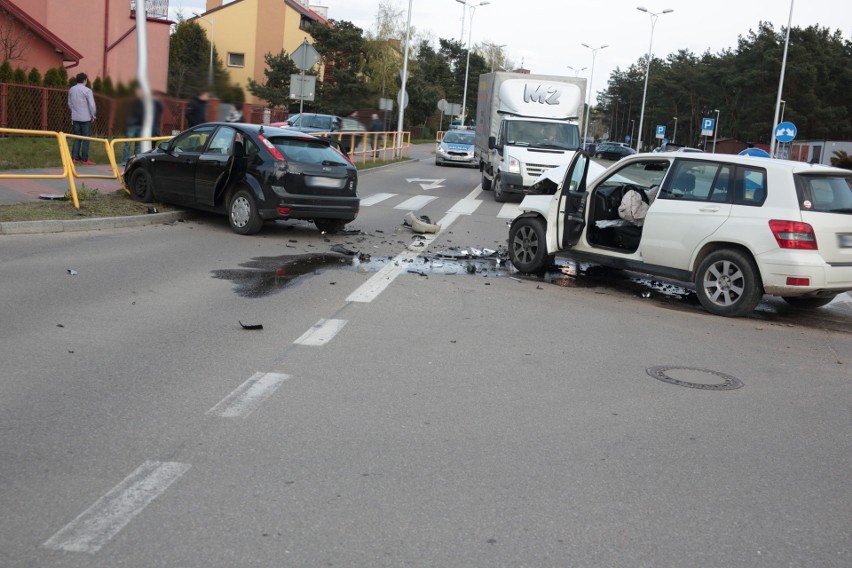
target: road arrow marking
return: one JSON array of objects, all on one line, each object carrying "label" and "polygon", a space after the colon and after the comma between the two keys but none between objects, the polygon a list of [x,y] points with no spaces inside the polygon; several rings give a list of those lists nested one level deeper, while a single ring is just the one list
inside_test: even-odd
[{"label": "road arrow marking", "polygon": [[[430,179],[410,178],[406,178],[407,183],[418,182],[423,190],[435,189],[440,188],[445,186],[439,185],[447,178],[437,179]],[[426,182],[428,183],[421,183]]]}]

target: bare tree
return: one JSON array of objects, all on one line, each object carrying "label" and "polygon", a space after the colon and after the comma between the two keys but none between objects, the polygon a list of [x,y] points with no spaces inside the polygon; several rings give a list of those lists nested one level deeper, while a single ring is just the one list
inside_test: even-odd
[{"label": "bare tree", "polygon": [[506,46],[494,44],[489,42],[483,42],[474,46],[474,51],[484,58],[492,71],[502,71],[511,70],[514,66],[514,62],[509,59],[503,48]]},{"label": "bare tree", "polygon": [[31,35],[26,29],[15,25],[15,21],[11,14],[5,9],[0,9],[0,15],[2,15],[2,21],[0,21],[0,61],[8,60],[10,61],[24,61],[28,45],[28,41]]}]

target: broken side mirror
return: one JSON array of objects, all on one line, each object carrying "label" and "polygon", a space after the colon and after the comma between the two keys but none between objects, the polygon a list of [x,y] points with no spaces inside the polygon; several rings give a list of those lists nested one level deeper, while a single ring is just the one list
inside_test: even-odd
[{"label": "broken side mirror", "polygon": [[489,150],[495,150],[497,146],[496,141],[496,137],[491,135],[488,139],[488,146]]}]

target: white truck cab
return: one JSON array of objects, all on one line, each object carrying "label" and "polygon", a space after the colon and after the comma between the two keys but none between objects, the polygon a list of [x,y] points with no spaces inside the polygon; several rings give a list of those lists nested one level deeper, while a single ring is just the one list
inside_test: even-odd
[{"label": "white truck cab", "polygon": [[488,73],[480,76],[478,100],[475,153],[482,173],[482,186],[484,190],[494,189],[495,200],[503,202],[512,194],[526,194],[536,178],[548,169],[568,163],[581,146],[580,123],[584,108],[585,79],[576,78],[506,73]]}]

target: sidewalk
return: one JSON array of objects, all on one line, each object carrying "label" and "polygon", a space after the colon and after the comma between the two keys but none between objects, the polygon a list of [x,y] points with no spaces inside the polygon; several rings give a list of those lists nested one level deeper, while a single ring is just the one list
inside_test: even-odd
[{"label": "sidewalk", "polygon": [[[0,205],[30,201],[38,201],[41,194],[64,194],[70,187],[67,179],[0,179]],[[85,184],[87,188],[97,189],[102,192],[110,192],[120,190],[121,186],[118,181],[107,179],[84,179],[76,178],[75,183],[78,190]],[[20,170],[0,170],[0,174],[28,174],[61,175],[62,168],[51,168]],[[112,170],[108,164],[92,166],[76,166],[77,174],[112,175]],[[124,169],[119,167],[120,172]]]}]

